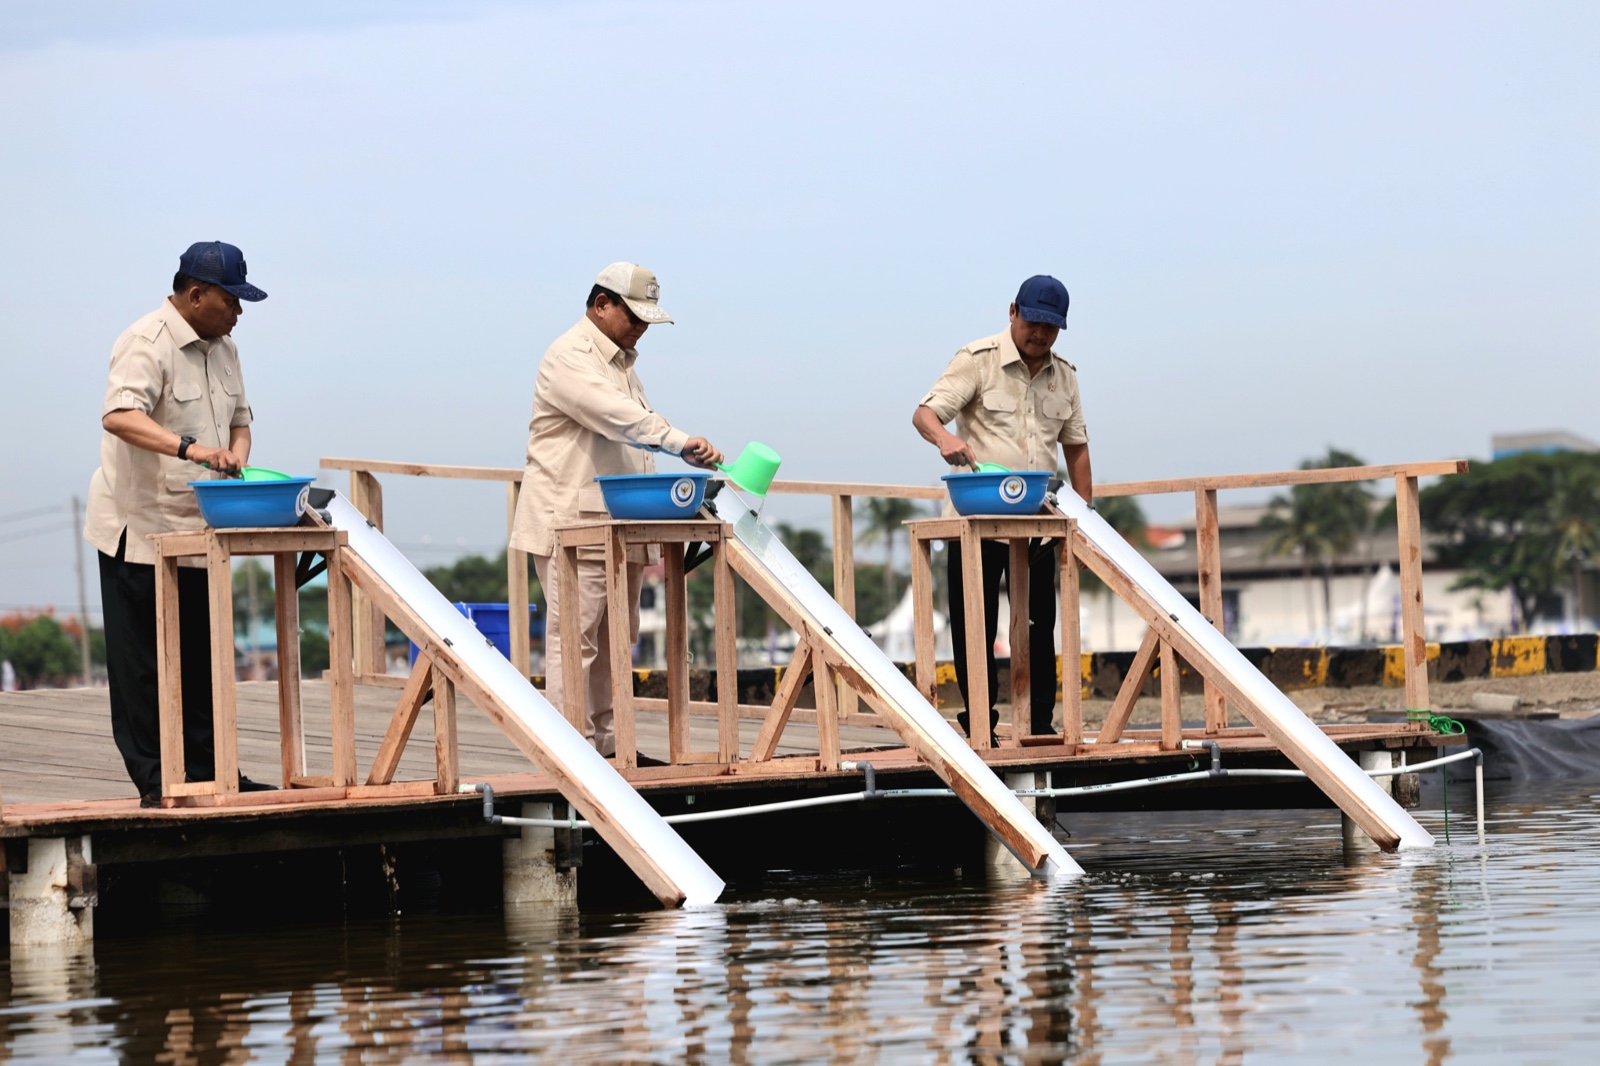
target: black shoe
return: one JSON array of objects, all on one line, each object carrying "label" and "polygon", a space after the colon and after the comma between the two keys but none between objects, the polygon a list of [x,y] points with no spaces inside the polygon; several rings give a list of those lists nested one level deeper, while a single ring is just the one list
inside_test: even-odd
[{"label": "black shoe", "polygon": [[140,795],[140,807],[143,809],[153,809],[160,808],[162,798],[160,790],[158,789]]},{"label": "black shoe", "polygon": [[[957,714],[956,719],[964,733],[971,739],[970,717],[968,711],[964,710]],[[994,731],[999,719],[999,713],[991,710],[990,719],[990,747],[998,746]]]},{"label": "black shoe", "polygon": [[277,786],[272,785],[255,781],[241,774],[239,778],[239,792],[248,792],[277,791]]}]

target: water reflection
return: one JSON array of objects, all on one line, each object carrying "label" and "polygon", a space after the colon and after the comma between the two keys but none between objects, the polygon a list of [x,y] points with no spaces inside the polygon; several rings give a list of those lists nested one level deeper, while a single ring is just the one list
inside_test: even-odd
[{"label": "water reflection", "polygon": [[1502,797],[1486,852],[1469,839],[1430,853],[1344,857],[1338,827],[1322,815],[1178,815],[1075,818],[1073,841],[1093,876],[1074,886],[964,878],[792,879],[771,895],[688,912],[593,916],[524,906],[502,917],[409,916],[391,923],[305,929],[203,930],[100,941],[93,951],[15,950],[0,973],[0,1058],[20,1062],[463,1062],[501,1058],[569,1062],[1114,1062],[1226,1063],[1356,1053],[1373,1063],[1574,1056],[1600,1023],[1590,966],[1600,943],[1600,821],[1588,788]]}]

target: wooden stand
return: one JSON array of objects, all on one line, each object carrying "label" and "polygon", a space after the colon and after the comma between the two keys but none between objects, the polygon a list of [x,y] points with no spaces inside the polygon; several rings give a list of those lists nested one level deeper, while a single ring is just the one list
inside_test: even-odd
[{"label": "wooden stand", "polygon": [[966,632],[952,638],[966,641],[969,712],[973,726],[972,747],[982,750],[989,748],[989,731],[972,708],[989,708],[981,541],[1002,540],[1009,544],[1008,582],[1011,589],[1011,692],[1012,736],[1017,744],[1028,744],[1031,738],[1031,670],[1038,664],[1031,664],[1027,608],[1030,538],[1049,538],[1060,543],[1061,690],[1064,732],[1062,743],[1074,748],[1083,742],[1081,697],[1078,570],[1071,547],[1076,529],[1075,521],[1064,515],[1020,517],[948,517],[907,522],[912,544],[911,558],[914,617],[916,683],[920,692],[936,706],[931,557],[931,543],[936,540],[961,544]]},{"label": "wooden stand", "polygon": [[[231,557],[238,555],[272,556],[274,565],[279,666],[280,738],[283,788],[356,783],[350,629],[341,621],[350,617],[350,588],[343,572],[342,551],[347,535],[329,528],[292,527],[212,529],[155,535],[159,713],[163,804],[171,807],[198,797],[236,796],[239,782]],[[209,583],[215,781],[186,782],[185,774],[178,583],[178,559],[198,556],[206,559]],[[301,714],[298,597],[295,575],[296,559],[300,552],[319,552],[326,560],[329,596],[333,771],[329,778],[308,779]]]},{"label": "wooden stand", "polygon": [[[670,763],[734,763],[739,757],[737,662],[733,577],[724,546],[728,526],[712,519],[652,521],[609,521],[565,527],[557,532],[557,582],[565,717],[581,732],[584,728],[583,711],[585,700],[582,668],[580,615],[577,609],[577,559],[579,547],[604,548],[616,744],[618,769],[637,769],[636,711],[639,703],[634,696],[630,596],[627,579],[627,550],[661,544],[665,572],[668,739]],[[697,543],[709,545],[712,555],[716,651],[719,674],[717,709],[719,743],[716,753],[690,750],[689,717],[688,626],[685,547]]]}]

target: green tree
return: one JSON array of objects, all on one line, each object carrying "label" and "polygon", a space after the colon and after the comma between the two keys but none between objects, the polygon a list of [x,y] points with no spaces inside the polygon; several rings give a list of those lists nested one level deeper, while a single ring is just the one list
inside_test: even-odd
[{"label": "green tree", "polygon": [[881,571],[882,602],[881,613],[868,614],[864,611],[857,612],[864,618],[881,618],[894,608],[896,601],[895,544],[905,531],[902,523],[920,515],[922,510],[910,499],[887,497],[866,499],[861,510],[866,522],[860,539],[863,544],[883,543],[884,547],[884,560]]},{"label": "green tree", "polygon": [[1570,581],[1577,596],[1581,591],[1583,567],[1600,554],[1600,455],[1577,453],[1525,454],[1474,465],[1467,473],[1444,478],[1420,493],[1421,518],[1426,529],[1436,537],[1432,547],[1440,564],[1463,571],[1453,588],[1509,590],[1518,607],[1517,629],[1525,629],[1535,616],[1539,599]]},{"label": "green tree", "polygon": [[[1309,587],[1314,567],[1321,567],[1324,631],[1331,631],[1331,573],[1334,560],[1352,550],[1372,522],[1372,494],[1367,482],[1340,482],[1291,486],[1288,495],[1276,495],[1270,500],[1268,513],[1261,518],[1260,527],[1267,534],[1262,553],[1268,557],[1299,556],[1303,575]],[[1365,465],[1359,456],[1333,447],[1324,456],[1301,462],[1302,471]],[[1315,628],[1314,616],[1309,622]]]},{"label": "green tree", "polygon": [[10,660],[21,688],[33,688],[45,683],[61,683],[81,675],[81,652],[78,643],[50,614],[39,614],[30,618],[19,615],[12,615],[0,620],[0,660]]},{"label": "green tree", "polygon": [[[424,569],[424,576],[452,602],[479,602],[502,603],[507,601],[508,586],[507,575],[507,552],[503,551],[493,559],[475,554],[463,556],[451,564]],[[543,606],[542,589],[530,563],[528,576],[529,602]]]}]

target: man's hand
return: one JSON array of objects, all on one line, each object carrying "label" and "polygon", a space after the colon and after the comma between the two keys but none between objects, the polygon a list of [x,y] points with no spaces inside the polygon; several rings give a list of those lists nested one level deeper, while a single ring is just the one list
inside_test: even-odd
[{"label": "man's hand", "polygon": [[944,428],[931,408],[921,404],[913,414],[913,424],[923,438],[936,446],[946,462],[953,466],[972,466],[977,462],[975,453],[967,442]]},{"label": "man's hand", "polygon": [[724,455],[703,437],[694,437],[689,439],[680,454],[682,459],[694,466],[710,469],[724,461]]},{"label": "man's hand", "polygon": [[213,471],[230,475],[237,474],[244,462],[230,450],[222,448],[209,448],[191,444],[185,453],[188,461],[209,467]]}]

